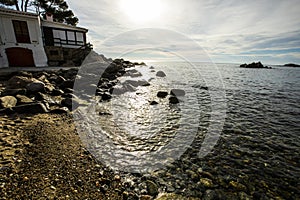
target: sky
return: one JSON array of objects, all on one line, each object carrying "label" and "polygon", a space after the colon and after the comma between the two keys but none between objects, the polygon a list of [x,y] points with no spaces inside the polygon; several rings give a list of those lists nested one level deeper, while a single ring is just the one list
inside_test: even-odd
[{"label": "sky", "polygon": [[265,64],[300,63],[300,0],[254,0],[250,1],[232,0],[118,0],[67,0],[68,4],[79,19],[79,26],[89,28],[88,39],[93,45],[96,52],[112,58],[123,57],[130,60],[163,61],[187,60],[192,61],[211,61],[217,63],[245,63],[257,61],[261,61]]}]

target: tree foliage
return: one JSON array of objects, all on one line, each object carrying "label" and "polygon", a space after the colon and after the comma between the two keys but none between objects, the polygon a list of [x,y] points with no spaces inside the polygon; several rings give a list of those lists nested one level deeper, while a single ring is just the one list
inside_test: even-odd
[{"label": "tree foliage", "polygon": [[79,21],[77,17],[75,17],[73,11],[69,9],[68,3],[64,1],[66,0],[0,0],[0,4],[7,6],[14,6],[16,10],[21,11],[27,12],[27,8],[31,7],[35,8],[37,13],[44,18],[46,17],[46,13],[51,13],[53,16],[54,21],[74,25],[76,25]]}]

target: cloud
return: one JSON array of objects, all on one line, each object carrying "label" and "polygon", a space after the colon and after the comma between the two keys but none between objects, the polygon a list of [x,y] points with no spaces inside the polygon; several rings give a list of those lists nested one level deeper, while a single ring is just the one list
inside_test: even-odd
[{"label": "cloud", "polygon": [[[300,27],[299,13],[300,7],[300,0],[294,0],[285,1],[277,0],[258,0],[248,1],[230,0],[226,1],[216,0],[198,1],[200,0],[161,0],[162,8],[161,18],[159,20],[142,23],[135,23],[128,18],[125,13],[120,7],[120,0],[89,0],[85,1],[68,1],[71,8],[80,19],[80,25],[89,28],[89,37],[95,48],[100,53],[106,53],[110,56],[115,56],[118,52],[136,48],[137,49],[147,45],[167,45],[168,50],[176,52],[180,46],[180,51],[189,52],[193,58],[198,52],[186,45],[187,41],[171,36],[165,32],[161,32],[156,38],[151,36],[152,32],[147,33],[136,31],[135,35],[131,31],[139,29],[143,30],[146,28],[163,29],[177,32],[188,38],[207,51],[214,61],[215,60],[227,62],[238,61],[242,62],[246,55],[251,56],[252,59],[259,58],[267,60],[273,63],[294,61],[300,63]],[[165,54],[155,54],[156,59],[158,55],[169,57]],[[126,37],[128,31],[132,33],[131,37]],[[149,57],[154,55],[145,53],[145,57]]]}]

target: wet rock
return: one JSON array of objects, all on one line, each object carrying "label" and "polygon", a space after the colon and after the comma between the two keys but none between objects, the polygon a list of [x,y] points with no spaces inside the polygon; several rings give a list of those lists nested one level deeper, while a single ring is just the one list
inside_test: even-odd
[{"label": "wet rock", "polygon": [[220,199],[218,193],[216,191],[212,190],[206,190],[206,191],[203,197],[203,200],[215,200]]},{"label": "wet rock", "polygon": [[125,93],[126,92],[127,92],[126,88],[121,85],[118,85],[113,88],[112,89],[111,94],[120,95]]},{"label": "wet rock", "polygon": [[157,93],[157,97],[161,98],[165,98],[168,94],[169,93],[164,91],[160,91]]},{"label": "wet rock", "polygon": [[171,96],[169,99],[169,103],[172,104],[178,104],[179,102],[178,98],[174,96]]},{"label": "wet rock", "polygon": [[101,100],[106,101],[111,99],[112,98],[111,94],[110,94],[107,92],[104,93],[100,96],[102,97]]},{"label": "wet rock", "polygon": [[236,189],[241,191],[245,191],[246,190],[246,186],[238,182],[232,181],[230,181],[229,184],[230,186]]},{"label": "wet rock", "polygon": [[178,96],[184,96],[185,95],[185,91],[181,89],[172,89],[170,92],[171,95]]},{"label": "wet rock", "polygon": [[74,110],[78,108],[79,107],[79,103],[77,99],[73,98],[74,99],[70,98],[66,98],[61,101],[61,105],[64,107],[66,107],[70,110]]},{"label": "wet rock", "polygon": [[65,80],[67,81],[63,81],[60,85],[60,88],[64,90],[67,88],[68,88],[72,89],[74,85],[74,81],[72,80]]},{"label": "wet rock", "polygon": [[147,189],[148,193],[152,196],[156,196],[158,193],[158,186],[152,181],[148,180],[146,181]]},{"label": "wet rock", "polygon": [[48,111],[45,105],[41,103],[30,103],[32,104],[27,104],[16,106],[12,108],[13,110],[14,111],[18,113],[30,113],[34,114],[41,113],[47,113]]},{"label": "wet rock", "polygon": [[45,90],[45,84],[43,82],[39,81],[35,81],[33,82],[32,82],[26,85],[26,89],[30,92],[34,92],[32,93],[39,92],[44,92]]},{"label": "wet rock", "polygon": [[28,97],[24,95],[16,95],[16,97],[18,101],[18,103],[19,105],[24,104],[33,103],[33,100]]},{"label": "wet rock", "polygon": [[3,91],[1,95],[4,96],[16,96],[17,94],[24,95],[26,94],[27,90],[25,89],[5,89],[7,90]]},{"label": "wet rock", "polygon": [[150,83],[145,80],[139,80],[138,83],[139,86],[150,86]]},{"label": "wet rock", "polygon": [[213,187],[213,183],[211,179],[205,178],[201,178],[199,182],[200,184],[207,188],[212,188]]},{"label": "wet rock", "polygon": [[15,97],[11,96],[3,96],[5,97],[0,97],[0,106],[3,108],[10,108],[16,106],[17,103],[17,99]]},{"label": "wet rock", "polygon": [[197,173],[193,172],[195,171],[190,170],[186,170],[186,172],[192,180],[194,180],[198,179],[198,177]]},{"label": "wet rock", "polygon": [[157,105],[159,103],[155,101],[152,101],[151,100],[150,105]]},{"label": "wet rock", "polygon": [[152,198],[152,196],[148,195],[141,195],[139,199],[142,200],[151,200]]},{"label": "wet rock", "polygon": [[156,76],[161,77],[165,77],[167,75],[162,71],[158,71],[156,74]]},{"label": "wet rock", "polygon": [[239,192],[239,194],[238,195],[240,200],[251,200],[252,198],[244,192]]},{"label": "wet rock", "polygon": [[162,193],[161,195],[160,193],[156,199],[157,200],[197,200],[200,198],[186,197],[178,194],[172,193]]},{"label": "wet rock", "polygon": [[63,94],[65,94],[63,93],[65,92],[60,89],[54,89],[51,94],[53,96],[61,96]]},{"label": "wet rock", "polygon": [[69,113],[69,109],[66,107],[62,107],[60,108],[56,108],[51,110],[50,113],[58,114],[62,114]]}]

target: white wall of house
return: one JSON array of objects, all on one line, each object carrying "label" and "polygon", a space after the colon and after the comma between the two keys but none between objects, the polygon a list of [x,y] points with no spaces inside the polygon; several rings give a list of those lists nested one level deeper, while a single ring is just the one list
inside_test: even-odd
[{"label": "white wall of house", "polygon": [[[8,12],[1,10],[0,11],[0,51],[0,68],[9,67],[8,59],[5,51],[7,48],[16,47],[26,48],[32,50],[35,66],[40,67],[47,66],[47,57],[44,49],[43,44],[41,29],[41,23],[37,15],[30,14],[23,14],[20,12]],[[30,39],[30,43],[18,43],[15,34],[12,20],[26,21],[27,23]]]}]

